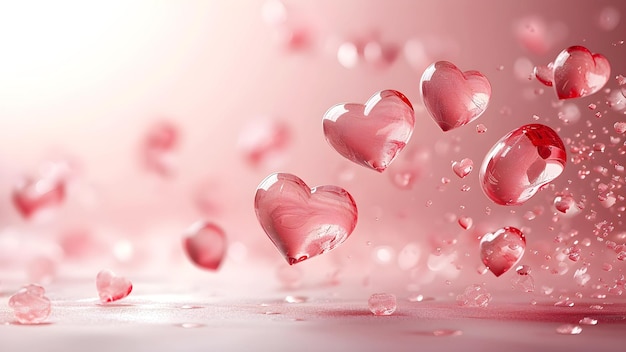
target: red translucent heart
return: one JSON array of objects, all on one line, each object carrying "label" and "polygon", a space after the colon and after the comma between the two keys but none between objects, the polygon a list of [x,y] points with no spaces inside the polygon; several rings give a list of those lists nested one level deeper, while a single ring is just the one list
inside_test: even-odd
[{"label": "red translucent heart", "polygon": [[533,72],[537,80],[546,86],[551,87],[553,86],[554,76],[553,67],[553,63],[549,63],[549,64],[545,66],[541,65],[534,67]]},{"label": "red translucent heart", "polygon": [[106,303],[116,301],[126,297],[131,293],[133,287],[131,281],[123,277],[118,276],[110,270],[102,270],[97,274],[96,281],[96,285],[99,296],[102,303]]},{"label": "red translucent heart", "polygon": [[554,62],[554,85],[559,99],[570,99],[588,96],[597,92],[609,81],[611,69],[609,62],[602,54],[592,54],[587,48],[580,46],[572,46],[562,51],[557,57]]},{"label": "red translucent heart", "polygon": [[523,255],[525,250],[526,242],[524,234],[518,229],[514,227],[504,227],[493,233],[488,233],[483,236],[480,243],[480,253],[483,264],[494,274],[498,277],[502,275],[519,262]]},{"label": "red translucent heart", "polygon": [[310,188],[297,176],[285,173],[276,173],[269,176],[258,186],[255,197],[255,209],[257,218],[263,229],[274,244],[290,265],[327,252],[335,248],[346,240],[355,228],[357,221],[357,208],[353,198],[348,192],[339,187],[328,185]]},{"label": "red translucent heart", "polygon": [[494,202],[501,205],[517,205],[522,204],[532,197],[541,187],[557,178],[563,172],[566,162],[566,151],[562,141],[556,132],[547,126],[539,124],[529,124],[512,131],[499,140],[486,155],[481,167],[479,175],[480,183],[485,194]]},{"label": "red translucent heart", "polygon": [[415,121],[413,107],[406,97],[402,93],[392,90],[384,90],[376,93],[367,101],[365,105],[348,103],[335,105],[326,112],[323,118],[323,131],[328,142],[339,154],[356,163],[380,172],[384,171],[404,148],[412,135]]},{"label": "red translucent heart", "polygon": [[224,231],[218,226],[212,223],[202,222],[198,222],[191,226],[183,240],[183,245],[186,253],[190,260],[196,265],[202,268],[210,270],[217,270],[223,260],[227,247],[226,237]]},{"label": "red translucent heart", "polygon": [[483,114],[489,102],[491,94],[491,86],[487,78],[478,71],[470,71],[462,72],[452,63],[445,61],[439,61],[430,65],[423,74],[421,80],[421,93],[426,108],[430,115],[443,131],[448,131],[462,126],[473,121]]}]

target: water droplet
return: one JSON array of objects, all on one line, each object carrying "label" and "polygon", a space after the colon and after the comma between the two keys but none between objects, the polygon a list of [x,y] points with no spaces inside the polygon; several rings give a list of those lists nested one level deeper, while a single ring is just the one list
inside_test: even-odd
[{"label": "water droplet", "polygon": [[556,307],[572,307],[576,304],[573,301],[566,297],[564,298],[559,300],[553,305]]},{"label": "water droplet", "polygon": [[555,329],[558,334],[569,335],[577,335],[581,333],[583,328],[578,325],[569,324],[566,324],[559,326]]},{"label": "water droplet", "polygon": [[563,171],[566,161],[566,151],[562,141],[555,131],[545,125],[537,124],[529,124],[521,127],[507,134],[496,143],[487,154],[483,162],[479,176],[484,193],[494,202],[501,205],[515,205],[522,204],[532,197],[540,188],[557,178]]},{"label": "water droplet", "polygon": [[461,306],[486,308],[491,300],[492,299],[491,294],[487,292],[485,288],[482,285],[474,284],[467,287],[462,294],[458,295],[456,298],[457,303]]},{"label": "water droplet", "polygon": [[372,294],[368,300],[368,305],[369,309],[373,314],[378,316],[383,315],[390,315],[394,313],[397,307],[397,303],[395,295],[386,293],[375,293],[377,294]]},{"label": "water droplet", "polygon": [[187,310],[192,309],[200,309],[204,308],[203,306],[193,305],[182,305],[178,307],[181,309]]},{"label": "water droplet", "polygon": [[175,326],[187,329],[194,328],[198,328],[206,326],[205,324],[197,323],[182,323],[178,324],[174,324],[174,326]]},{"label": "water droplet", "polygon": [[290,296],[286,296],[284,300],[288,303],[304,303],[308,301],[308,297],[304,296],[294,296],[288,295]]},{"label": "water droplet", "polygon": [[460,336],[464,333],[460,330],[440,329],[432,331],[432,335],[435,336],[439,337],[450,336]]},{"label": "water droplet", "polygon": [[583,317],[579,322],[579,324],[584,325],[597,325],[598,321],[595,319],[588,317]]},{"label": "water droplet", "polygon": [[487,127],[483,124],[478,124],[476,127],[476,132],[480,134],[486,133],[487,131]]}]

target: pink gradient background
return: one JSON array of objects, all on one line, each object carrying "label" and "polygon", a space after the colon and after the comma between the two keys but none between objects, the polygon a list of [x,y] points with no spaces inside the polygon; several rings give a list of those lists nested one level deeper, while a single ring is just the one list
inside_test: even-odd
[{"label": "pink gradient background", "polygon": [[[598,164],[624,179],[609,163],[609,158],[625,164],[624,156],[616,152],[622,144],[610,145],[614,122],[625,120],[624,111],[609,109],[604,92],[566,102],[581,110],[579,122],[565,124],[559,120],[556,92],[529,77],[533,65],[548,64],[567,46],[582,45],[607,57],[613,69],[606,88],[619,89],[614,76],[626,75],[626,3],[620,1],[285,1],[291,22],[308,30],[309,43],[296,51],[276,40],[277,27],[263,21],[262,10],[264,1],[110,1],[97,4],[87,2],[36,2],[36,6],[7,2],[0,5],[0,289],[9,290],[27,281],[27,262],[42,253],[58,258],[57,279],[92,279],[100,268],[109,267],[135,279],[213,284],[214,289],[228,288],[245,297],[251,283],[280,288],[277,269],[287,265],[257,223],[253,206],[255,188],[270,172],[293,172],[311,187],[332,183],[349,191],[359,206],[359,221],[351,237],[336,250],[296,265],[302,272],[303,287],[313,289],[333,282],[339,290],[355,292],[358,298],[383,289],[405,295],[412,293],[459,295],[468,284],[485,283],[501,302],[517,292],[510,288],[514,270],[497,278],[490,273],[481,276],[477,237],[507,225],[525,229],[527,249],[521,264],[531,265],[538,296],[557,301],[560,292],[572,297],[581,291],[586,299],[624,274],[625,263],[592,234],[595,223],[605,220],[614,225],[608,238],[619,243],[625,204],[622,198],[608,210],[598,203],[594,180],[611,181],[592,170]],[[554,183],[522,206],[501,207],[488,200],[479,187],[478,170],[485,154],[506,132],[528,123],[541,122],[558,130],[562,139],[586,139],[588,144],[606,143],[606,152],[575,166],[570,157],[564,173]],[[383,175],[345,160],[325,142],[321,124],[323,113],[338,102],[364,103],[377,90],[394,89],[404,93],[416,108],[416,128],[407,147]],[[479,70],[489,78],[493,92],[487,111],[474,122],[444,134],[422,107],[418,84],[423,70],[435,60],[449,60],[463,70]],[[11,189],[21,175],[35,173],[43,161],[64,158],[78,166],[66,200],[52,219],[25,222],[11,204]],[[222,226],[230,242],[230,250],[219,272],[200,271],[186,259],[180,242],[186,229],[202,218]],[[282,156],[269,165],[248,164],[237,144],[241,132],[248,123],[264,116],[286,123],[291,136]],[[180,146],[175,151],[175,175],[169,179],[143,169],[140,157],[141,141],[151,126],[165,119],[180,128]],[[388,66],[380,67],[362,62],[350,70],[338,62],[337,49],[343,41],[358,40],[374,33],[382,42],[397,46],[399,56]],[[542,54],[528,51],[516,37],[516,22],[534,15],[559,34]],[[60,256],[59,239],[68,231],[84,230],[99,242],[97,250],[81,261]],[[567,187],[576,197],[587,196],[586,210],[573,217],[552,222],[554,193]],[[392,180],[394,174],[414,159],[421,174],[411,190],[397,188]],[[415,243],[420,259],[412,268],[400,268],[397,256],[408,243]],[[608,31],[598,25],[601,10],[608,6],[620,11],[619,25]],[[575,240],[590,240],[588,247],[581,246],[581,261],[573,262],[557,255]],[[419,62],[407,60],[403,47],[411,39],[425,45],[427,56]],[[471,157],[475,171],[461,181],[452,171],[451,162]],[[591,280],[582,288],[573,280],[573,272],[588,263]],[[474,227],[464,231],[456,222],[455,216],[472,216]],[[210,211],[198,209],[195,198],[205,194],[214,206]],[[523,214],[543,205],[543,214],[530,222]],[[579,235],[560,244],[554,238],[575,229]],[[584,164],[592,173],[582,181],[577,174]],[[440,192],[441,178],[446,177],[452,181]],[[594,222],[584,218],[592,210],[598,212]],[[554,295],[542,295],[542,287],[554,288]],[[476,124],[487,126],[487,133],[478,134]],[[613,271],[602,270],[604,262],[613,264]],[[591,143],[584,137],[595,132],[597,139]],[[560,275],[550,272],[559,267],[568,271]],[[375,255],[391,254],[388,262]],[[468,192],[461,192],[462,185],[471,186]],[[443,256],[430,256],[441,248]],[[613,191],[624,197],[623,188]],[[587,105],[598,104],[594,112]]]}]

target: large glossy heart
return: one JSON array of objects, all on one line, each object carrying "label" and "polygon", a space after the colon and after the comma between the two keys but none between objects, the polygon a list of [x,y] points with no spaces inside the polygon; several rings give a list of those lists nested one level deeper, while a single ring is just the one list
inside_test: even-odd
[{"label": "large glossy heart", "polygon": [[587,96],[595,93],[601,89],[609,80],[611,71],[609,62],[602,54],[592,54],[587,48],[580,46],[573,46],[564,50],[558,55],[553,64],[554,76],[554,85],[559,99],[569,99]]},{"label": "large glossy heart", "polygon": [[348,103],[335,105],[326,112],[323,118],[323,130],[326,138],[330,145],[340,154],[351,161],[382,173],[406,146],[412,134],[415,122],[414,111],[410,102],[402,93],[392,90],[384,90],[376,93],[364,104],[358,104]]},{"label": "large glossy heart", "polygon": [[430,65],[423,74],[421,80],[421,93],[426,108],[433,119],[444,132],[463,126],[473,121],[482,115],[486,109],[491,95],[491,86],[487,78],[481,73],[477,71],[470,71],[462,72],[452,63],[445,61],[439,61]]},{"label": "large glossy heart", "polygon": [[258,220],[267,235],[287,261],[291,265],[332,250],[345,241],[355,228],[357,221],[357,208],[353,198],[348,192],[339,187],[328,185],[310,188],[297,176],[285,173],[276,173],[269,176],[258,186],[255,197],[255,209]]}]

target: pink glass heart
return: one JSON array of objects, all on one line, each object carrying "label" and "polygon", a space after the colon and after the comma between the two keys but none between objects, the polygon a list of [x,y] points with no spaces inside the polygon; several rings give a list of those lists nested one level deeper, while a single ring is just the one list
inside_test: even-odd
[{"label": "pink glass heart", "polygon": [[218,226],[212,223],[202,222],[197,222],[188,230],[187,234],[183,240],[183,244],[186,254],[193,263],[199,267],[210,270],[217,270],[223,260],[227,247],[226,237],[224,231]]},{"label": "pink glass heart", "polygon": [[22,179],[13,189],[12,198],[13,203],[22,216],[27,219],[44,210],[51,209],[60,205],[65,200],[65,183],[63,179],[56,177],[51,177],[44,176],[35,179],[27,178]]},{"label": "pink glass heart", "polygon": [[570,99],[588,96],[597,92],[609,81],[611,68],[609,62],[602,54],[592,54],[587,48],[580,46],[572,46],[562,51],[557,57],[554,62],[554,85],[559,99]]},{"label": "pink glass heart", "polygon": [[462,72],[452,63],[445,61],[439,61],[432,64],[426,69],[421,78],[421,92],[425,107],[435,121],[444,132],[460,127],[473,121],[483,114],[487,107],[491,94],[491,86],[487,78],[478,71],[470,71]]},{"label": "pink glass heart", "polygon": [[463,178],[467,176],[473,169],[473,162],[470,158],[465,158],[460,161],[456,162],[456,161],[452,163],[452,168],[454,172],[459,178]]},{"label": "pink glass heart", "polygon": [[118,276],[110,270],[102,270],[97,274],[96,281],[96,285],[100,300],[102,303],[106,303],[116,301],[126,297],[131,293],[133,287],[131,281],[123,277]]},{"label": "pink glass heart", "polygon": [[45,295],[45,289],[38,285],[31,284],[24,287],[9,298],[8,304],[14,311],[14,315],[18,322],[22,324],[39,324],[45,321],[51,313],[51,304],[49,299]]},{"label": "pink glass heart", "polygon": [[518,229],[514,227],[504,227],[493,233],[488,233],[483,236],[480,242],[480,253],[483,264],[494,274],[498,277],[502,275],[519,262],[523,255],[525,250],[526,242],[524,234]]},{"label": "pink glass heart", "polygon": [[551,87],[553,86],[554,75],[553,68],[553,63],[549,63],[548,65],[544,66],[540,65],[534,67],[533,72],[537,80],[546,86]]},{"label": "pink glass heart", "polygon": [[290,265],[327,252],[335,248],[346,240],[355,228],[357,221],[357,207],[351,195],[346,191],[339,187],[328,185],[310,188],[297,176],[285,173],[276,173],[269,176],[258,186],[255,197],[255,209],[257,217],[263,229],[274,244]]},{"label": "pink glass heart", "polygon": [[323,131],[328,142],[339,154],[356,163],[380,172],[384,171],[404,148],[412,135],[415,121],[413,107],[406,97],[402,93],[391,90],[384,90],[374,94],[364,105],[347,103],[335,105],[326,112],[323,118]]},{"label": "pink glass heart", "polygon": [[494,202],[501,205],[518,205],[527,201],[544,185],[552,181],[562,173],[566,163],[566,151],[562,141],[556,132],[547,126],[539,124],[529,124],[512,131],[499,140],[486,155],[480,170],[479,177],[481,186],[485,194]]},{"label": "pink glass heart", "polygon": [[471,227],[473,224],[473,219],[470,217],[464,216],[462,216],[458,218],[458,223],[463,229],[467,229]]}]

